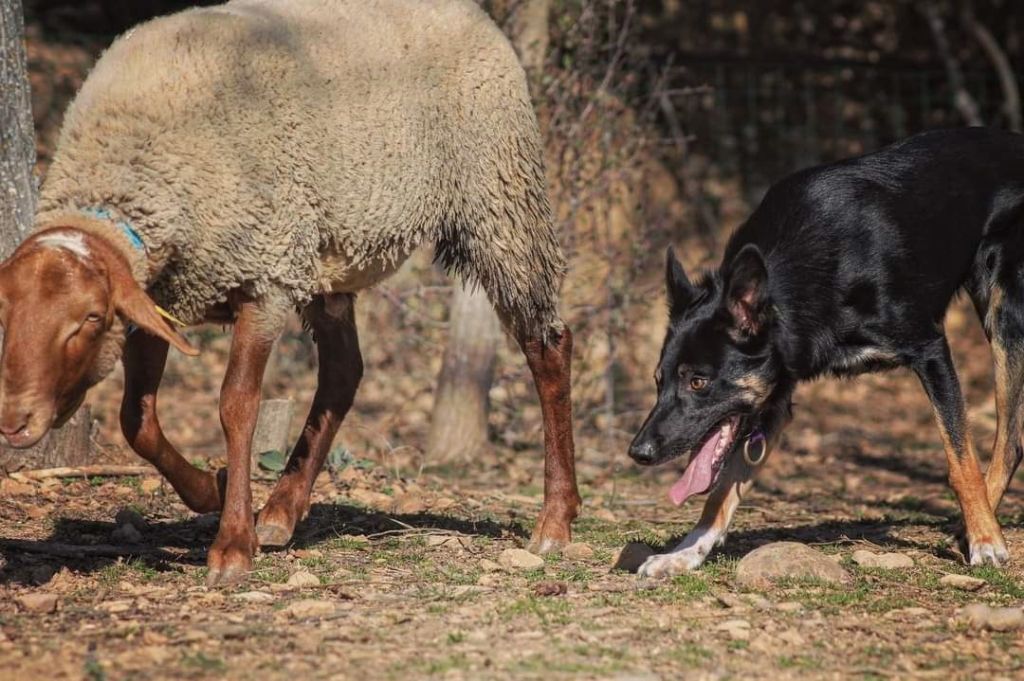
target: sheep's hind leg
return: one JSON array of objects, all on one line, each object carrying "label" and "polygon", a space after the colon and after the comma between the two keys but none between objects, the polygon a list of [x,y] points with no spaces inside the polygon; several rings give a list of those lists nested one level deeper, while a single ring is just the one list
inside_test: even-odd
[{"label": "sheep's hind leg", "polygon": [[307,420],[282,476],[257,520],[256,533],[261,546],[283,546],[291,539],[296,525],[308,512],[312,486],[323,465],[335,435],[353,401],[363,370],[354,315],[354,297],[347,294],[338,294],[315,299],[303,312],[317,343],[319,360],[318,385]]},{"label": "sheep's hind leg", "polygon": [[223,486],[226,481],[223,475],[217,476],[192,466],[167,440],[161,428],[157,415],[157,393],[167,359],[168,345],[166,341],[140,330],[128,336],[122,358],[125,370],[125,386],[120,416],[122,431],[127,441],[136,453],[149,462],[167,479],[183,501],[192,510],[200,513],[220,511],[223,499]]},{"label": "sheep's hind leg", "polygon": [[528,548],[535,553],[544,553],[560,549],[571,540],[570,525],[578,514],[581,503],[575,477],[570,378],[573,339],[569,328],[563,327],[554,339],[528,335],[519,341],[530,367],[540,400],[543,418],[545,451],[544,502]]}]

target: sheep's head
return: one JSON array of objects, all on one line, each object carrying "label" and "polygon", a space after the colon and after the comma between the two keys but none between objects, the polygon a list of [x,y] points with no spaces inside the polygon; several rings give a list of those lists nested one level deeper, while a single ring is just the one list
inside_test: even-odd
[{"label": "sheep's head", "polygon": [[127,259],[105,240],[79,230],[58,227],[38,232],[27,240],[0,267],[0,324],[4,328],[3,349],[0,359],[0,434],[12,447],[23,448],[37,443],[51,428],[60,426],[80,407],[87,390],[111,372],[122,351],[127,323],[160,337],[189,356],[198,352],[158,314],[155,304],[133,278]]}]

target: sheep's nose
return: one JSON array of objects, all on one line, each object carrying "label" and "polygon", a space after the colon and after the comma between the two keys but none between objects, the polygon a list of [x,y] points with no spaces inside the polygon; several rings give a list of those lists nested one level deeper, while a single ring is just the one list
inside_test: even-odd
[{"label": "sheep's nose", "polygon": [[26,434],[26,430],[31,414],[24,414],[19,416],[4,418],[0,423],[0,433],[9,443],[14,444],[19,437]]},{"label": "sheep's nose", "polygon": [[648,439],[643,440],[634,440],[629,449],[629,454],[632,459],[638,463],[643,464],[650,464],[656,460],[658,448],[652,440]]}]

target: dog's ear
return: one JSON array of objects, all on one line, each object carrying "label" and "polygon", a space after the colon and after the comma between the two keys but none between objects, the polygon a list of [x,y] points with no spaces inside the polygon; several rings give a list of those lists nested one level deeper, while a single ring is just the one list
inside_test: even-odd
[{"label": "dog's ear", "polygon": [[682,314],[694,299],[695,295],[694,287],[689,280],[681,264],[674,253],[674,249],[670,246],[667,250],[666,257],[666,286],[670,310],[670,316],[674,318]]},{"label": "dog's ear", "polygon": [[726,306],[734,321],[735,325],[743,335],[751,337],[757,335],[763,330],[768,319],[770,307],[768,284],[768,273],[764,257],[756,245],[750,244],[744,246],[731,262],[726,277]]}]

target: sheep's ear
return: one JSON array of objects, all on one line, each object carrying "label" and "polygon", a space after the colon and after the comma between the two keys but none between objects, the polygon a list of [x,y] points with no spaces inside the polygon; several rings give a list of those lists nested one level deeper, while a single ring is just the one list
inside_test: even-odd
[{"label": "sheep's ear", "polygon": [[110,272],[113,304],[117,312],[142,330],[164,340],[184,354],[190,356],[197,356],[200,352],[174,329],[166,319],[162,317],[156,304],[138,284],[126,269],[116,268]]},{"label": "sheep's ear", "polygon": [[757,336],[765,327],[768,321],[770,308],[767,267],[762,254],[756,245],[748,244],[742,248],[730,264],[726,276],[726,290],[725,303],[733,319],[735,327],[744,335],[750,337]]},{"label": "sheep's ear", "polygon": [[695,296],[695,291],[675,253],[673,247],[668,247],[666,255],[666,287],[670,310],[670,317],[675,318],[681,315],[693,301]]}]

